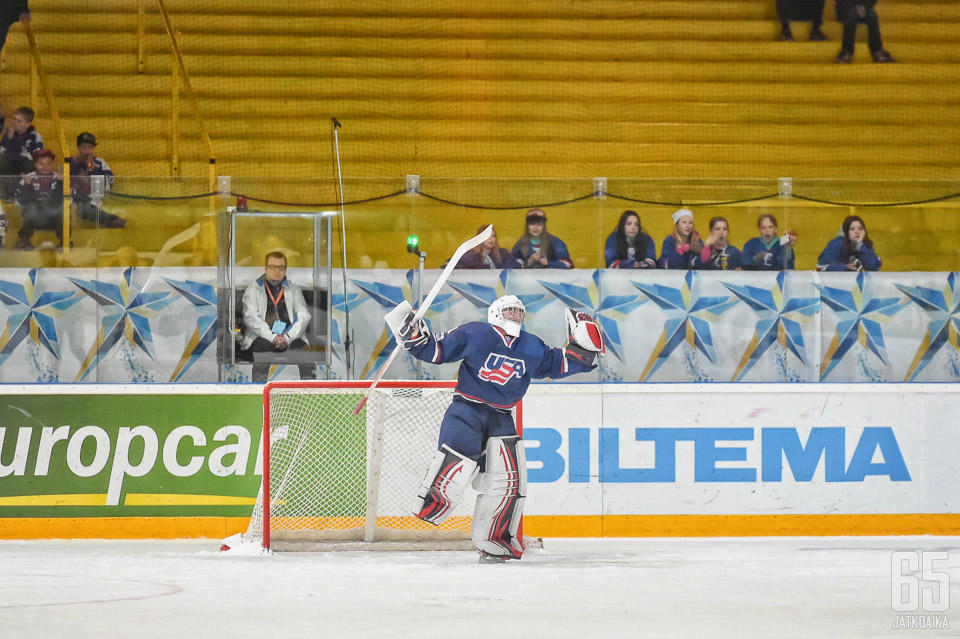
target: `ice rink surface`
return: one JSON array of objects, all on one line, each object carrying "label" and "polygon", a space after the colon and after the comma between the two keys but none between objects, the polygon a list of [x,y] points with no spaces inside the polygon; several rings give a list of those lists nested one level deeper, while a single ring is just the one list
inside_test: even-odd
[{"label": "ice rink surface", "polygon": [[[584,639],[615,637],[774,637],[778,638],[960,636],[960,537],[816,538],[674,539],[547,539],[543,549],[529,551],[521,561],[500,565],[479,565],[473,552],[352,552],[242,556],[218,552],[219,541],[0,541],[0,637],[150,637],[204,639],[211,637],[454,637],[565,637]],[[940,550],[949,555],[935,567],[951,575],[950,630],[894,629],[897,617],[891,606],[891,551]]]}]

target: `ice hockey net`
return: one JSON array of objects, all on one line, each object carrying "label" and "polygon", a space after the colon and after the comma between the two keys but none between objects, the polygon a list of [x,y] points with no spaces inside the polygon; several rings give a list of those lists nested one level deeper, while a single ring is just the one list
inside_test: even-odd
[{"label": "ice hockey net", "polygon": [[452,400],[455,383],[432,381],[382,381],[358,416],[352,412],[371,383],[363,381],[332,382],[279,382],[268,384],[264,390],[263,481],[244,541],[255,541],[274,550],[397,549],[467,549],[475,494],[469,488],[451,516],[439,527],[421,521],[411,513],[415,494],[434,455],[441,418]]}]

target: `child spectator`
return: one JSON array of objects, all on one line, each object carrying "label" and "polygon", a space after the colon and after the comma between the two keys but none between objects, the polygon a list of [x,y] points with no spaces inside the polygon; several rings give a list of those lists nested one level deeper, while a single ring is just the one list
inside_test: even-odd
[{"label": "child spectator", "polygon": [[793,41],[794,39],[790,26],[790,20],[809,20],[813,22],[809,37],[810,41],[824,41],[829,40],[821,29],[823,22],[823,16],[825,0],[776,0],[777,15],[780,20],[782,29],[779,39],[783,41]]},{"label": "child spectator", "polygon": [[851,215],[844,219],[841,232],[829,242],[818,258],[817,269],[821,271],[876,271],[880,269],[882,262],[874,250],[872,241],[869,237],[863,221],[859,216]]},{"label": "child spectator", "polygon": [[608,236],[605,246],[605,263],[608,268],[655,268],[657,259],[654,241],[649,235],[642,231],[641,222],[638,212],[627,210],[622,213],[615,231]]},{"label": "child spectator", "polygon": [[10,199],[15,191],[21,177],[34,169],[34,154],[44,146],[42,136],[36,131],[32,125],[35,115],[34,111],[29,107],[20,107],[15,111],[11,121],[7,122],[2,110],[0,110],[0,128],[2,132],[0,139],[0,175],[3,179],[3,199]]},{"label": "child spectator", "polygon": [[95,155],[96,139],[93,134],[86,132],[80,134],[77,138],[78,153],[68,159],[71,175],[71,190],[72,198],[81,219],[92,222],[103,228],[123,228],[126,220],[102,210],[102,200],[91,199],[91,176],[104,176],[104,192],[110,191],[114,181],[114,175],[106,161]]},{"label": "child spectator", "polygon": [[[502,269],[523,268],[522,261],[514,257],[499,245],[495,228],[491,235],[485,242],[471,250],[461,258],[456,267],[460,269]],[[489,224],[483,224],[478,228],[478,233],[483,231]]]},{"label": "child spectator", "polygon": [[664,239],[661,252],[660,264],[661,268],[670,269],[697,269],[710,258],[710,249],[704,245],[699,235],[694,229],[694,216],[690,210],[682,208],[672,213],[672,218],[675,224],[674,232]]},{"label": "child spectator", "polygon": [[874,8],[878,0],[835,0],[837,20],[844,25],[842,48],[836,59],[836,63],[850,63],[854,54],[857,25],[861,23],[866,24],[868,31],[868,44],[874,63],[892,63],[896,61],[883,47],[879,26],[879,18]]},{"label": "child spectator", "polygon": [[549,268],[572,269],[574,266],[564,242],[549,233],[546,228],[546,213],[541,209],[535,208],[528,211],[526,219],[524,236],[519,239],[512,249],[511,256],[521,261],[525,268]]},{"label": "child spectator", "polygon": [[742,253],[742,268],[746,270],[775,270],[794,269],[795,263],[794,247],[796,243],[797,235],[794,231],[788,230],[783,236],[779,236],[777,219],[773,215],[766,214],[759,216],[757,225],[761,235],[750,240],[744,245]]},{"label": "child spectator", "polygon": [[54,170],[55,156],[49,149],[40,149],[36,154],[34,162],[36,170],[23,176],[15,193],[16,200],[22,211],[23,217],[23,225],[18,234],[16,249],[32,249],[30,238],[35,230],[53,230],[62,244],[63,208],[63,192],[61,179]]},{"label": "child spectator", "polygon": [[740,270],[742,263],[742,254],[736,247],[729,244],[729,223],[724,217],[716,216],[709,221],[710,234],[704,242],[705,247],[710,248],[710,256],[700,268],[711,270]]}]

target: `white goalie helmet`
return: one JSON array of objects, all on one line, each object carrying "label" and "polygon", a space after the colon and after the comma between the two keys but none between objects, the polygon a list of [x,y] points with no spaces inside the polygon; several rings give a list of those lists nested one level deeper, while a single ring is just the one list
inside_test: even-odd
[{"label": "white goalie helmet", "polygon": [[519,298],[513,295],[505,295],[495,300],[488,308],[488,321],[489,323],[502,329],[509,335],[515,337],[519,336],[525,313],[525,307]]}]

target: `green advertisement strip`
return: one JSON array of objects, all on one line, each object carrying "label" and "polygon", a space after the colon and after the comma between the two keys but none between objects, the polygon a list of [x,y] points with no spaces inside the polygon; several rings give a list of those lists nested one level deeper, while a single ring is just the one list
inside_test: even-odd
[{"label": "green advertisement strip", "polygon": [[262,427],[262,395],[212,394],[198,395],[119,394],[115,395],[0,395],[0,517],[94,517],[249,516],[258,491],[262,470],[260,439]]}]

